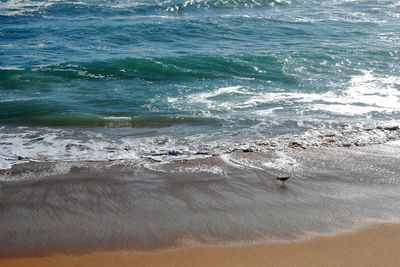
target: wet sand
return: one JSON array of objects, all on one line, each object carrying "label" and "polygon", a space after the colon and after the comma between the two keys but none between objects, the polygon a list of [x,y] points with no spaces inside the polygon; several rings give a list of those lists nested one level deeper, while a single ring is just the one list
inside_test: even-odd
[{"label": "wet sand", "polygon": [[106,252],[98,252],[80,255],[55,255],[42,257],[10,258],[0,260],[0,264],[5,267],[28,266],[138,266],[399,266],[400,262],[399,248],[400,244],[400,224],[380,224],[366,227],[356,232],[339,234],[335,236],[316,237],[306,241],[278,243],[271,243],[234,246],[220,246],[216,247],[204,246],[197,246],[178,249],[164,250],[153,252],[118,251]]},{"label": "wet sand", "polygon": [[[223,261],[232,266],[231,262],[244,266],[258,266],[264,263],[281,265],[286,262],[307,265],[319,265],[330,258],[334,261],[346,261],[346,265],[362,262],[387,266],[386,260],[399,260],[394,252],[400,243],[400,226],[376,226],[356,234],[316,239],[304,242],[299,241],[318,235],[332,235],[375,223],[400,223],[400,209],[399,142],[365,147],[341,148],[289,149],[283,152],[259,153],[233,153],[188,161],[175,161],[163,163],[145,161],[140,165],[127,162],[57,162],[20,164],[0,174],[0,266],[13,262],[22,266],[43,266],[43,262],[49,262],[47,266],[63,266],[111,265],[116,261],[120,267],[135,262],[135,266],[163,263],[176,266],[176,263],[221,266]],[[291,176],[283,188],[275,176],[287,173]],[[239,244],[263,244],[267,244],[236,247]],[[48,255],[82,255],[46,257]],[[270,243],[276,241],[288,243]]]}]

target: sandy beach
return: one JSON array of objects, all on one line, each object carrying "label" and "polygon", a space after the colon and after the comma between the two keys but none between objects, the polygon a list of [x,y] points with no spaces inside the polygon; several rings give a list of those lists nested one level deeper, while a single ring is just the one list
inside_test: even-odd
[{"label": "sandy beach", "polygon": [[97,252],[80,255],[65,255],[57,254],[43,257],[9,258],[0,261],[2,267],[32,266],[142,266],[398,266],[400,262],[400,253],[398,253],[400,241],[400,224],[379,224],[365,227],[355,232],[349,233],[344,233],[334,236],[316,237],[306,241],[278,243],[271,243],[234,246],[224,246],[212,247],[208,246],[198,247],[198,246],[152,252],[118,251]]}]

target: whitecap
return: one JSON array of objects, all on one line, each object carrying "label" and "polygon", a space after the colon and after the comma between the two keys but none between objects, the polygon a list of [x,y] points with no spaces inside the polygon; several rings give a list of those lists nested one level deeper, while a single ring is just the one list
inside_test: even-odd
[{"label": "whitecap", "polygon": [[193,103],[194,102],[204,103],[210,106],[215,102],[214,100],[210,100],[210,97],[211,98],[225,94],[250,94],[250,92],[248,92],[247,88],[243,86],[228,86],[230,87],[225,87],[217,88],[217,89],[210,92],[207,92],[192,94],[187,97],[189,102]]},{"label": "whitecap", "polygon": [[4,158],[0,158],[0,170],[3,170],[11,168],[11,164],[5,159]]}]

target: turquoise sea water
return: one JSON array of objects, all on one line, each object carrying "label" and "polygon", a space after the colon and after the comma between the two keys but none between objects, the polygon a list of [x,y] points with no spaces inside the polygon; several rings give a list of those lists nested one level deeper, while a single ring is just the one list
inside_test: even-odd
[{"label": "turquoise sea water", "polygon": [[[302,146],[334,145],[343,146],[384,142],[399,138],[400,112],[400,3],[394,0],[324,1],[298,0],[224,0],[124,1],[0,0],[0,168],[7,168],[22,160],[90,160],[135,159],[145,156],[176,155],[184,157],[223,153],[237,149],[261,150],[298,143]],[[327,142],[321,139],[321,134],[335,139]]]}]

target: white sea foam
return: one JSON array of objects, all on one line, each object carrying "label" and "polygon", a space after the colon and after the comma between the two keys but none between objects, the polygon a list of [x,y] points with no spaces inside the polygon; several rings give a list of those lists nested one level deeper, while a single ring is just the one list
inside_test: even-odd
[{"label": "white sea foam", "polygon": [[[243,95],[250,94],[245,86],[229,86],[229,87],[225,87],[219,88],[210,92],[206,92],[193,94],[189,95],[187,98],[190,103],[199,103],[206,104],[209,108],[214,107],[222,104],[217,101],[211,98],[225,94],[238,94]],[[233,99],[229,99],[227,104],[230,105],[230,101]]]},{"label": "white sea foam", "polygon": [[0,1],[0,15],[6,16],[21,15],[26,13],[35,12],[39,10],[41,8],[46,7],[52,5],[53,3],[57,1],[32,1],[26,0],[28,1],[20,0],[11,0],[7,1]]},{"label": "white sea foam", "polygon": [[353,76],[349,82],[345,91],[341,92],[312,93],[300,92],[263,92],[251,91],[246,87],[240,86],[224,87],[208,92],[192,94],[185,98],[174,98],[170,97],[166,100],[174,106],[180,106],[180,103],[185,103],[189,105],[200,104],[206,105],[207,110],[203,111],[211,116],[216,115],[211,112],[214,110],[219,110],[228,111],[246,109],[255,109],[252,114],[263,116],[268,116],[281,107],[274,107],[259,109],[257,107],[267,104],[290,104],[297,109],[299,113],[306,111],[326,111],[333,115],[337,114],[350,116],[355,115],[364,115],[374,112],[390,114],[396,112],[400,112],[400,91],[397,89],[400,85],[400,77],[390,76],[375,76],[369,71],[365,71],[360,75]]},{"label": "white sea foam", "polygon": [[5,159],[0,157],[0,170],[7,169],[11,168],[11,164]]},{"label": "white sea foam", "polygon": [[[35,12],[39,12],[44,9],[58,3],[65,4],[69,4],[77,6],[86,6],[93,5],[93,2],[89,1],[79,1],[57,0],[36,1],[32,0],[10,0],[6,1],[0,1],[0,15],[9,16],[29,14]],[[122,9],[134,7],[145,4],[134,1],[113,1],[109,3],[105,1],[100,4],[96,4],[101,7],[111,7],[117,9]]]},{"label": "white sea foam", "polygon": [[269,161],[265,161],[263,162],[263,166],[268,169],[275,169],[283,171],[291,171],[300,166],[300,164],[293,158],[287,155],[286,153],[282,152],[277,152],[277,157],[273,158]]},{"label": "white sea foam", "polygon": [[241,169],[244,167],[240,164],[239,164],[233,160],[231,156],[228,154],[224,154],[219,157],[224,163],[225,163],[230,166]]},{"label": "white sea foam", "polygon": [[[246,168],[261,169],[265,168],[286,169],[295,168],[297,163],[291,159],[286,157],[285,151],[290,148],[301,148],[325,146],[341,147],[346,146],[361,146],[371,144],[379,144],[400,139],[400,121],[393,120],[385,123],[376,124],[349,124],[345,126],[326,124],[317,129],[311,129],[300,134],[285,134],[274,137],[263,137],[259,135],[254,135],[248,130],[250,135],[238,139],[228,137],[223,132],[212,134],[195,134],[180,138],[169,136],[150,136],[142,137],[128,134],[123,136],[105,135],[107,131],[103,133],[97,133],[92,130],[78,130],[20,127],[16,128],[4,127],[0,128],[0,169],[6,169],[17,163],[33,161],[45,162],[50,161],[78,162],[85,161],[140,161],[146,159],[155,162],[169,162],[209,157],[213,155],[219,156],[222,161],[237,168]],[[234,151],[279,152],[276,158],[257,163],[253,162],[244,162],[245,158],[233,158],[229,153]],[[111,121],[131,122],[129,117],[111,117]],[[253,129],[257,134],[260,129]],[[267,128],[272,126],[266,124]]]},{"label": "white sea foam", "polygon": [[[171,172],[180,173],[209,173],[217,175],[226,176],[226,171],[222,168],[218,166],[213,166],[202,164],[197,164],[199,165],[187,166],[182,166],[174,167]],[[157,170],[164,170],[164,168],[160,168]],[[164,165],[158,165],[160,167]]]},{"label": "white sea foam", "polygon": [[269,116],[273,114],[276,110],[281,110],[284,108],[280,107],[276,107],[278,108],[272,108],[268,109],[258,110],[252,113],[257,115],[260,116]]},{"label": "white sea foam", "polygon": [[330,116],[334,120],[338,115],[351,116],[369,116],[373,114],[391,114],[400,112],[400,76],[379,75],[367,70],[363,70],[357,75],[352,76],[349,81],[337,85],[331,91],[318,93],[314,92],[308,93],[306,89],[299,91],[290,91],[280,88],[252,88],[248,86],[233,86],[218,88],[210,91],[166,98],[167,103],[177,109],[192,112],[199,109],[199,105],[203,106],[202,115],[221,119],[241,117],[247,115],[252,119],[263,119],[263,117],[275,117],[277,111],[287,112],[286,106],[295,111],[297,115],[291,114],[291,118],[299,120],[313,120],[318,122],[321,118],[320,111],[324,111],[323,120]]},{"label": "white sea foam", "polygon": [[11,102],[26,101],[35,100],[39,98],[37,97],[31,97],[27,98],[23,98],[9,99],[0,100],[0,103]]},{"label": "white sea foam", "polygon": [[120,127],[118,128],[131,127],[132,125],[132,118],[130,117],[122,117],[110,116],[106,116],[108,117],[103,117],[104,123],[106,127],[113,128]]},{"label": "white sea foam", "polygon": [[322,104],[315,104],[310,107],[311,110],[316,110],[327,111],[333,114],[348,115],[360,115],[370,113],[375,111],[376,112],[390,112],[390,110],[383,108],[367,106],[358,106],[347,104],[332,104],[328,105]]},{"label": "white sea foam", "polygon": [[121,117],[113,116],[106,116],[108,117],[103,117],[103,119],[113,121],[113,120],[120,121],[131,121],[131,117],[119,116]]},{"label": "white sea foam", "polygon": [[[314,93],[292,92],[276,92],[262,93],[252,96],[246,101],[238,107],[255,107],[261,104],[285,102],[289,102],[298,107],[299,111],[309,110],[313,111],[322,110],[327,111],[333,114],[350,115],[359,115],[373,112],[386,113],[400,112],[400,90],[397,89],[400,87],[400,77],[390,76],[374,76],[371,71],[363,71],[361,75],[357,75],[352,77],[348,84],[348,88],[342,93],[329,92],[320,94]],[[254,112],[257,114],[270,114],[270,111],[265,112],[262,110]]]},{"label": "white sea foam", "polygon": [[281,151],[277,151],[267,158],[253,157],[244,157],[239,154],[224,154],[219,157],[224,163],[235,168],[247,170],[258,170],[260,171],[273,170],[281,172],[289,172],[294,170],[300,167],[300,163],[293,158],[289,156],[285,152]]},{"label": "white sea foam", "polygon": [[23,70],[23,68],[19,66],[7,66],[1,67],[0,65],[0,70]]}]

